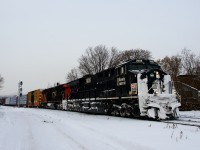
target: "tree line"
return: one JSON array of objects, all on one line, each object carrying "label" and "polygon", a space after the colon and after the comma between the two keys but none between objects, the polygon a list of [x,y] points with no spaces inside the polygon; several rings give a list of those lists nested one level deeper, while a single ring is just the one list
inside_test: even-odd
[{"label": "tree line", "polygon": [[[79,61],[79,66],[72,69],[67,73],[67,82],[69,82],[79,78],[80,77],[89,74],[95,74],[104,70],[112,67],[116,67],[118,65],[122,62],[131,59],[152,59],[152,55],[151,51],[142,49],[133,49],[120,51],[115,47],[113,47],[109,48],[104,45],[98,45],[94,47],[89,47],[86,49],[84,54],[82,54],[78,61]],[[165,56],[164,58],[156,60],[157,63],[161,66],[164,71],[171,75],[172,79],[175,80],[177,76],[181,74],[192,75],[196,75],[200,76],[200,54],[196,55],[192,50],[185,48],[180,52],[181,53],[171,56]],[[4,79],[0,74],[0,88],[1,90],[2,86]]]},{"label": "tree line", "polygon": [[[69,82],[79,78],[80,77],[89,74],[95,74],[109,68],[114,67],[115,67],[120,63],[127,60],[132,59],[152,59],[152,55],[151,51],[142,49],[133,49],[120,51],[115,47],[108,48],[104,45],[98,45],[94,47],[89,47],[86,49],[84,54],[82,54],[78,61],[79,61],[79,66],[72,69],[67,73],[67,81]],[[175,80],[177,76],[181,74],[196,75],[200,75],[200,55],[198,56],[189,49],[184,48],[181,52],[182,53],[172,56],[165,56],[164,58],[156,60],[157,63],[161,66],[164,71],[171,75],[173,80]]]},{"label": "tree line", "polygon": [[189,49],[184,48],[181,52],[180,54],[177,54],[173,56],[169,57],[170,56],[166,56],[162,59],[158,59],[157,61],[159,65],[160,64],[163,70],[170,74],[173,80],[176,80],[177,76],[181,74],[186,75],[195,75],[200,76],[200,54],[198,55],[197,55]]}]

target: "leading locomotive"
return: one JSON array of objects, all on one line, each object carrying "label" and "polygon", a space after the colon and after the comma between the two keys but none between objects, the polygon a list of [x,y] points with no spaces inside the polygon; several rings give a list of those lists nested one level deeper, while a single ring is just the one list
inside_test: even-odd
[{"label": "leading locomotive", "polygon": [[67,84],[71,90],[66,99],[62,100],[62,108],[66,110],[71,110],[76,111],[96,113],[117,115],[124,116],[143,116],[151,118],[158,119],[177,118],[180,104],[172,92],[172,84],[171,77],[161,70],[160,66],[152,60],[130,60],[123,63],[114,68],[110,68],[94,75],[88,75]]}]

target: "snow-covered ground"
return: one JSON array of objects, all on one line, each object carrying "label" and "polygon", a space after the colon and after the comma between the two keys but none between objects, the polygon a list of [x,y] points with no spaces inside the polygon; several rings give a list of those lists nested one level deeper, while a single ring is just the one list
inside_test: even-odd
[{"label": "snow-covered ground", "polygon": [[[161,122],[115,117],[99,115],[94,115],[81,113],[62,111],[31,108],[19,108],[0,106],[0,150],[190,150],[200,150],[200,127],[179,125],[175,126],[174,125]],[[200,117],[200,112],[184,112],[180,113],[185,117]]]}]

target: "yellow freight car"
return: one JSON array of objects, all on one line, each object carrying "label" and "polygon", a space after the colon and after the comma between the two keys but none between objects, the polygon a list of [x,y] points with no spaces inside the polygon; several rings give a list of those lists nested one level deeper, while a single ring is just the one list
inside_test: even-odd
[{"label": "yellow freight car", "polygon": [[39,107],[41,103],[42,99],[42,90],[38,89],[30,92],[28,92],[27,97],[27,107]]}]

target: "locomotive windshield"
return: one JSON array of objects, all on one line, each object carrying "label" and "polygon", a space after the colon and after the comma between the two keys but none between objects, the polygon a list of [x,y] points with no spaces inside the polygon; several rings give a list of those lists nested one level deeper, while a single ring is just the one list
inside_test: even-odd
[{"label": "locomotive windshield", "polygon": [[151,64],[149,66],[148,64],[148,69],[160,69],[160,66]]},{"label": "locomotive windshield", "polygon": [[141,70],[146,69],[146,65],[144,64],[139,64],[133,63],[135,64],[130,64],[129,66],[129,70]]},{"label": "locomotive windshield", "polygon": [[138,64],[134,63],[129,65],[129,70],[138,70],[151,69],[160,69],[160,66],[153,64],[144,64],[142,63]]}]

